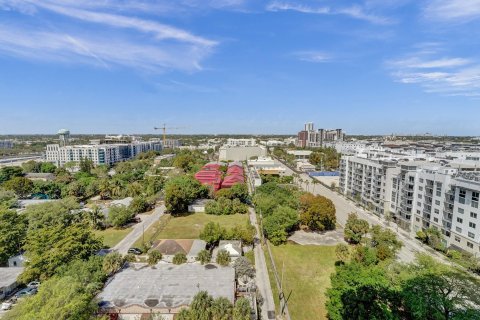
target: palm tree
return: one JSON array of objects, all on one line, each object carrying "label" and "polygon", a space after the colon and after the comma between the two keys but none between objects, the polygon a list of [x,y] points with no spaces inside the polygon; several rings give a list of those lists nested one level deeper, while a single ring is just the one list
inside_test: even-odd
[{"label": "palm tree", "polygon": [[110,183],[108,179],[102,179],[99,184],[98,190],[99,188],[99,194],[102,200],[103,200],[107,199],[111,197],[110,187]]},{"label": "palm tree", "polygon": [[124,187],[121,181],[117,179],[112,181],[110,189],[111,195],[114,197],[121,197],[123,193],[124,189]]},{"label": "palm tree", "polygon": [[142,184],[136,181],[128,185],[127,190],[128,195],[132,197],[134,197],[138,196],[142,194],[143,188]]},{"label": "palm tree", "polygon": [[232,315],[233,307],[232,303],[226,298],[224,297],[219,297],[213,301],[211,308],[212,312],[212,320],[230,320]]},{"label": "palm tree", "polygon": [[105,219],[105,217],[103,213],[101,208],[99,206],[95,205],[96,206],[93,206],[91,210],[85,211],[85,218],[87,222],[93,229],[97,230],[101,228]]}]

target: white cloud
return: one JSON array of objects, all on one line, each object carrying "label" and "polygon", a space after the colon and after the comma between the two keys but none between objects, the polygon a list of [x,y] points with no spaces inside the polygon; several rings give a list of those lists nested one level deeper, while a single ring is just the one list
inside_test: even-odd
[{"label": "white cloud", "polygon": [[469,19],[480,18],[480,0],[432,0],[425,8],[425,14],[428,18],[438,20],[461,20],[465,21]]},{"label": "white cloud", "polygon": [[355,5],[347,7],[325,6],[316,6],[293,3],[294,2],[273,1],[267,5],[266,9],[273,12],[284,11],[294,11],[307,14],[332,15],[343,15],[352,18],[369,22],[373,24],[391,24],[393,21],[389,18],[376,15],[368,12],[361,6]]},{"label": "white cloud", "polygon": [[331,56],[323,52],[317,51],[299,51],[293,53],[293,56],[302,61],[309,62],[317,63],[321,63],[331,61]]},{"label": "white cloud", "polygon": [[[188,31],[169,25],[146,19],[119,14],[116,11],[120,5],[140,5],[140,1],[119,1],[109,9],[110,1],[86,1],[75,7],[79,3],[71,0],[60,1],[56,0],[21,1],[13,0],[0,0],[0,8],[18,11],[32,16],[9,25],[0,25],[0,52],[29,59],[91,64],[103,67],[123,66],[156,72],[172,69],[188,71],[201,70],[201,63],[213,50],[218,42],[193,34]],[[41,19],[36,19],[37,14],[44,9],[67,19],[68,24],[63,24],[57,19],[53,19],[44,24]],[[83,31],[83,26],[96,27],[97,32]],[[90,11],[86,8],[96,8],[101,10]],[[96,25],[104,26],[99,29]]]},{"label": "white cloud", "polygon": [[430,52],[426,53],[418,53],[418,52],[408,57],[387,62],[387,66],[391,71],[392,75],[396,81],[408,84],[418,84],[427,92],[448,95],[475,96],[480,95],[480,65],[473,60],[460,57],[448,58],[450,57],[437,57],[435,53]]}]

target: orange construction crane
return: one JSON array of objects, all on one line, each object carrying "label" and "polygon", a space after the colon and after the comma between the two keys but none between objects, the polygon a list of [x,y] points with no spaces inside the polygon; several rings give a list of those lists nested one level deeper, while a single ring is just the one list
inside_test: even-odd
[{"label": "orange construction crane", "polygon": [[154,127],[154,130],[162,130],[163,132],[163,146],[167,145],[166,144],[166,130],[176,130],[185,128],[183,127],[166,127],[166,123],[165,125],[164,123],[162,127]]}]

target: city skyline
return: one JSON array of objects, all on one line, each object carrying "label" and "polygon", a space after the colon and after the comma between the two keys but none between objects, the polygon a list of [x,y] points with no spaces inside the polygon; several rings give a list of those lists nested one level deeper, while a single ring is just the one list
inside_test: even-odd
[{"label": "city skyline", "polygon": [[156,133],[152,127],[164,124],[186,128],[173,133],[198,134],[296,134],[306,122],[313,121],[317,127],[343,128],[347,134],[395,134],[479,135],[476,118],[480,93],[480,64],[477,52],[480,46],[475,31],[480,25],[480,0],[439,0],[424,2],[405,0],[323,1],[315,1],[183,0],[172,4],[167,1],[87,1],[82,2],[51,0],[28,1],[0,0],[0,97],[0,134],[53,134],[63,126],[75,133]]}]

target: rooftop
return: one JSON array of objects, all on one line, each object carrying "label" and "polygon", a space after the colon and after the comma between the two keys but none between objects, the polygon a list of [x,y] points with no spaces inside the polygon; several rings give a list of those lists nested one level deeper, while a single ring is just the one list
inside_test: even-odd
[{"label": "rooftop", "polygon": [[24,268],[22,267],[8,267],[3,268],[0,268],[0,288],[7,287],[11,285],[16,282],[17,277],[23,272]]},{"label": "rooftop", "polygon": [[180,265],[166,264],[158,264],[154,268],[143,266],[139,269],[129,268],[117,273],[98,296],[101,308],[125,308],[135,305],[145,308],[152,309],[176,308],[189,305],[192,301],[194,296],[201,290],[205,290],[215,298],[224,297],[233,303],[235,290],[235,270],[230,267],[222,267],[212,264],[203,265],[197,264],[184,264]]}]

